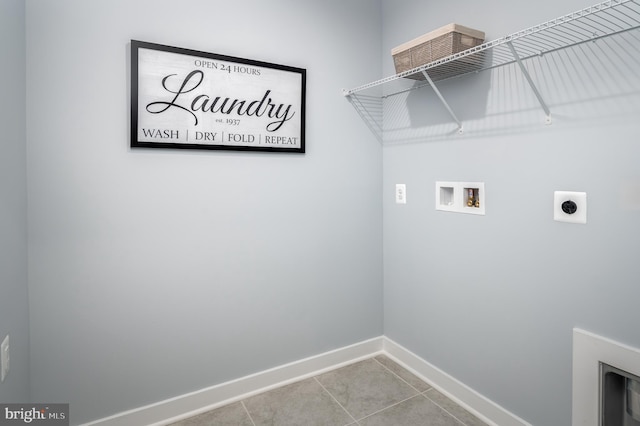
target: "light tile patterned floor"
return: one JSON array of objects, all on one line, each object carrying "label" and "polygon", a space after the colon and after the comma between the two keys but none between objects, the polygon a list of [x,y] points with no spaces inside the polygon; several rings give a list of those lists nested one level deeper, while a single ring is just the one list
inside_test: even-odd
[{"label": "light tile patterned floor", "polygon": [[385,356],[380,355],[312,378],[281,387],[176,423],[171,426],[351,426],[414,426],[419,425],[442,426],[486,426],[483,422]]}]

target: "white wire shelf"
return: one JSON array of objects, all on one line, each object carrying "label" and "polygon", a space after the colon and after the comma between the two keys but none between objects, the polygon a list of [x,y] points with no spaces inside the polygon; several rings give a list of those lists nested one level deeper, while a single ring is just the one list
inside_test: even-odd
[{"label": "white wire shelf", "polygon": [[[515,33],[401,73],[397,74],[344,91],[345,97],[416,74],[423,74],[435,90],[434,82],[507,65],[516,62],[520,64],[523,60],[602,38],[640,28],[640,0],[610,0],[580,10]],[[411,88],[385,94],[384,97],[424,86],[420,85]],[[537,95],[548,117],[549,113],[542,99]],[[532,89],[536,90],[532,83]]]}]

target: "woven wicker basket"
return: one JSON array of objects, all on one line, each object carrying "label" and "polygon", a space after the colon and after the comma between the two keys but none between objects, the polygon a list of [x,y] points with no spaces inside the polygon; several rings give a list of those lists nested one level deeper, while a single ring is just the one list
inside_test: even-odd
[{"label": "woven wicker basket", "polygon": [[[397,74],[406,71],[482,44],[486,35],[483,32],[452,23],[398,46],[391,50]],[[422,73],[407,76],[408,78],[424,80]]]}]

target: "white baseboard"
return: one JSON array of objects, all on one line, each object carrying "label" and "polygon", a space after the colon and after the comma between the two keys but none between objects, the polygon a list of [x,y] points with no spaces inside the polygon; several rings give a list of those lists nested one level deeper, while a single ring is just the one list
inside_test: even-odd
[{"label": "white baseboard", "polygon": [[383,352],[389,357],[423,380],[429,383],[437,390],[488,424],[494,426],[532,426],[530,424],[451,376],[390,339],[383,337]]},{"label": "white baseboard", "polygon": [[163,426],[190,417],[271,389],[320,374],[381,353],[383,342],[381,336],[358,343],[267,370],[238,379],[142,407],[124,412],[88,423],[83,426],[121,426],[140,425]]},{"label": "white baseboard", "polygon": [[251,375],[214,386],[84,424],[83,426],[128,426],[135,424],[157,426],[164,426],[243,399],[268,390],[314,376],[380,354],[386,355],[431,385],[439,391],[490,425],[495,426],[532,426],[516,416],[431,364],[386,337],[381,336]]}]

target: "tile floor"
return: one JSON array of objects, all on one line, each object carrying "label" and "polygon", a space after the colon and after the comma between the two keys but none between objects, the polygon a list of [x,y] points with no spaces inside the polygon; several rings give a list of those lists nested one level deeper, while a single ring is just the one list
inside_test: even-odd
[{"label": "tile floor", "polygon": [[407,426],[422,425],[445,426],[485,426],[483,422],[384,355],[380,355],[320,375],[253,396],[240,401],[173,424],[172,426],[301,426],[329,425],[334,426]]}]

